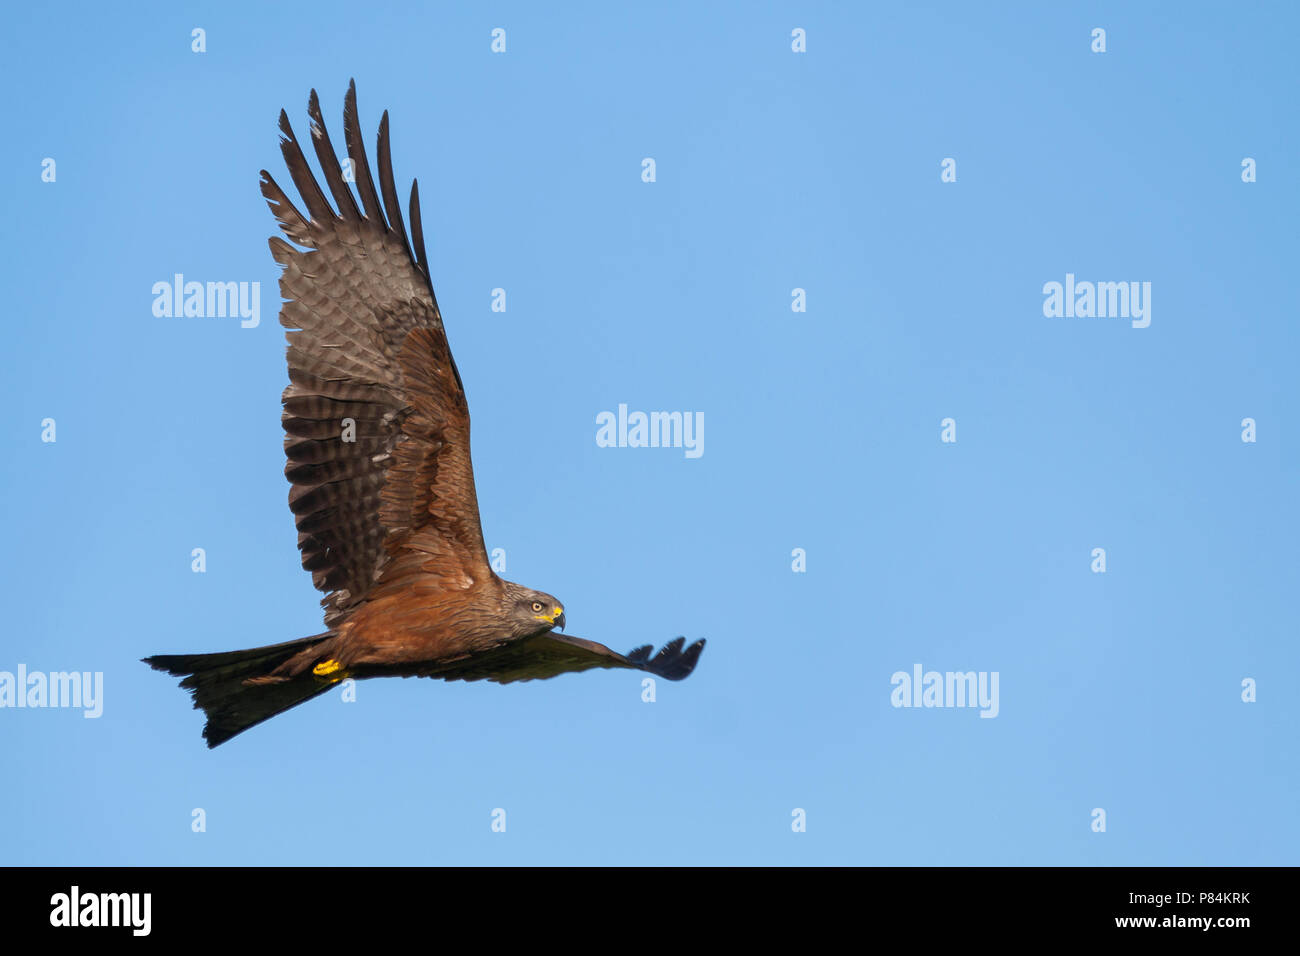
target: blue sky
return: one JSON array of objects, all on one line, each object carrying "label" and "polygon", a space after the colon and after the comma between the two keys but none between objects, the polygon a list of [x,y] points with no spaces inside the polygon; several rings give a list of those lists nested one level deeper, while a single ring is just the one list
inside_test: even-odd
[{"label": "blue sky", "polygon": [[[356,14],[354,4],[14,7],[0,49],[8,99],[4,244],[9,339],[0,359],[5,457],[0,572],[7,614],[0,670],[103,672],[102,716],[66,709],[1,709],[3,864],[1293,864],[1297,861],[1296,432],[1294,273],[1296,242],[1295,8],[1290,5],[904,4],[583,5],[563,14],[528,4],[439,4]],[[261,167],[288,184],[276,142],[281,107],[305,136],[307,91],[317,88],[337,143],[348,78],[355,76],[368,143],[387,107],[400,192],[418,176],[435,287],[473,411],[475,469],[488,547],[506,550],[507,577],[561,597],[572,633],[624,649],[681,635],[710,641],[696,673],[644,704],[636,671],[601,671],[508,687],[413,680],[363,681],[353,703],[328,694],[208,752],[186,694],[138,658],[276,643],[321,630],[318,597],[300,566],[283,473],[279,397],[287,380]],[[262,283],[261,322],[153,316],[151,286],[173,277]],[[597,447],[596,416],[619,407],[703,413],[705,450]],[[922,669],[999,674],[998,716],[967,707],[894,708],[892,675]],[[1044,284],[1076,280],[1150,283],[1150,320],[1044,317]],[[206,53],[191,52],[192,28],[206,30]]]}]

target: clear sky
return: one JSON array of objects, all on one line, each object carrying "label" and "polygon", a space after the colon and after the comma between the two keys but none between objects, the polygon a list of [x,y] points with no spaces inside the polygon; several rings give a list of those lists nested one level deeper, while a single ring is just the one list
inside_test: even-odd
[{"label": "clear sky", "polygon": [[[1297,862],[1297,442],[1295,275],[1297,244],[1296,6],[1289,4],[587,4],[563,13],[534,4],[312,5],[18,5],[7,11],[0,65],[5,84],[3,436],[0,672],[102,672],[101,710],[0,708],[0,863],[51,864],[831,864],[1293,864]],[[488,546],[505,550],[506,577],[560,596],[571,632],[624,650],[682,635],[710,642],[694,675],[643,702],[640,673],[604,670],[515,686],[391,680],[358,683],[355,703],[334,691],[208,752],[187,695],[139,657],[270,644],[321,631],[318,595],[301,569],[283,475],[279,396],[287,382],[269,212],[256,186],[263,166],[287,186],[275,122],[282,106],[305,138],[308,89],[317,88],[337,144],[348,78],[355,77],[368,144],[387,107],[400,192],[418,176],[435,285],[473,413],[475,470]],[[261,283],[260,320],[154,316],[152,287],[180,273],[188,280]],[[596,417],[619,407],[703,415],[702,455],[675,448],[598,447]],[[915,668],[998,676],[997,716],[975,707],[897,707],[894,674]],[[1146,318],[1045,316],[1045,285],[1135,282]]]}]

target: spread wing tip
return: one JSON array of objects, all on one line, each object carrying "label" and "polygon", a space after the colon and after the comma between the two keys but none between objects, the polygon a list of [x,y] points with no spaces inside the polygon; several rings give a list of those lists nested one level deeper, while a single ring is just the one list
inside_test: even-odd
[{"label": "spread wing tip", "polygon": [[628,661],[638,668],[673,681],[682,680],[692,673],[706,643],[705,639],[700,639],[684,649],[685,637],[678,637],[667,643],[658,653],[651,657],[652,645],[646,645],[637,648],[625,655]]}]

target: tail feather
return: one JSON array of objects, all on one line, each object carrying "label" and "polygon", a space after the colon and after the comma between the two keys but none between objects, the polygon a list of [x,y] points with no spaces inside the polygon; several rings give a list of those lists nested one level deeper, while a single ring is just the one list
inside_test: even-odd
[{"label": "tail feather", "polygon": [[142,660],[155,669],[184,677],[179,686],[191,690],[195,708],[205,711],[208,720],[202,733],[211,749],[242,732],[330,689],[331,684],[318,681],[309,670],[295,677],[262,681],[272,670],[302,651],[333,637],[331,632],[260,648],[196,655],[156,655]]}]

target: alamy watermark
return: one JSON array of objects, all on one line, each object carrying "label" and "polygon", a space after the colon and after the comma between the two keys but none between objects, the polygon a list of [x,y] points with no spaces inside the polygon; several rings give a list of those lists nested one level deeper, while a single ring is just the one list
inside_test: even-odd
[{"label": "alamy watermark", "polygon": [[152,287],[154,298],[152,309],[154,317],[206,317],[211,318],[240,317],[242,328],[256,328],[260,323],[260,281],[210,282],[185,281],[183,274],[176,273],[171,282],[163,281],[155,282]]},{"label": "alamy watermark", "polygon": [[1043,315],[1050,318],[1131,318],[1132,328],[1147,328],[1151,321],[1151,281],[1111,282],[1076,281],[1074,273],[1066,273],[1065,282],[1049,281],[1042,286],[1044,296]]},{"label": "alamy watermark", "polygon": [[921,663],[915,663],[911,672],[897,671],[891,677],[891,705],[896,708],[922,707],[927,708],[980,708],[980,718],[995,718],[999,712],[999,672],[951,672],[923,671]]},{"label": "alamy watermark", "polygon": [[648,413],[640,411],[629,412],[627,404],[619,404],[617,413],[602,410],[596,417],[596,442],[599,447],[617,447],[684,448],[685,457],[693,459],[701,457],[704,451],[703,437],[704,425],[702,412],[653,411]]},{"label": "alamy watermark", "polygon": [[79,886],[73,885],[68,893],[56,893],[51,898],[50,925],[56,927],[129,927],[135,936],[148,936],[151,931],[151,892],[105,893],[82,892]]},{"label": "alamy watermark", "polygon": [[19,663],[16,672],[0,671],[0,708],[79,708],[84,710],[83,717],[90,719],[101,717],[103,709],[103,672],[48,672],[34,671],[29,673],[25,664]]}]

